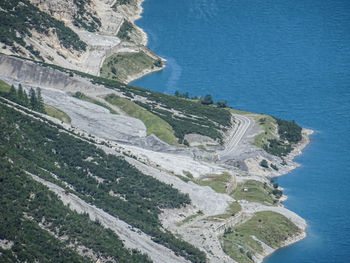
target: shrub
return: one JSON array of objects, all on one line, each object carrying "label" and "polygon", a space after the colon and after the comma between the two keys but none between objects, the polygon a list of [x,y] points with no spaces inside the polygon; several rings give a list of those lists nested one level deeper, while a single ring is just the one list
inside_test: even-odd
[{"label": "shrub", "polygon": [[263,168],[268,168],[269,167],[268,163],[266,159],[264,159],[260,162],[260,166],[265,167]]}]

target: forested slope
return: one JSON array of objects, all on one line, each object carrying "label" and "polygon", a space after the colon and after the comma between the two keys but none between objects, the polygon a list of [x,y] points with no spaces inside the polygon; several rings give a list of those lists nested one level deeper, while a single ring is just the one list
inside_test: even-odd
[{"label": "forested slope", "polygon": [[[91,247],[89,235],[93,236],[96,226],[83,217],[72,214],[72,220],[67,216],[68,210],[61,205],[46,206],[45,198],[55,200],[42,189],[41,191],[31,190],[36,184],[22,171],[28,171],[56,184],[75,194],[87,202],[101,208],[116,217],[152,236],[154,241],[172,249],[175,253],[195,262],[206,262],[204,253],[187,243],[174,237],[170,232],[162,228],[158,216],[162,208],[174,208],[183,206],[190,203],[189,196],[180,193],[169,185],[162,183],[151,177],[141,173],[121,158],[113,155],[108,155],[92,144],[72,136],[50,123],[34,119],[4,105],[3,98],[0,107],[0,148],[3,182],[16,185],[16,181],[21,180],[28,183],[19,184],[10,194],[3,199],[4,204],[13,202],[22,204],[16,209],[7,211],[9,217],[18,217],[18,213],[26,212],[30,218],[34,216],[34,221],[41,222],[44,218],[50,221],[50,213],[45,209],[54,209],[53,213],[57,219],[59,236],[66,234],[78,238],[80,242],[86,242]],[[29,209],[20,201],[15,201],[16,191],[24,200],[28,199],[27,185],[29,192],[43,197],[34,205],[37,209]],[[140,259],[145,260],[142,255],[132,253],[124,249],[119,245],[123,256],[130,258],[124,262],[136,262]],[[80,225],[80,230],[69,229],[67,223],[74,219],[83,223],[68,223],[72,225]],[[116,244],[121,244],[117,237],[106,231],[103,235],[113,239]],[[8,220],[6,229],[14,229],[17,221]],[[98,248],[104,251],[109,249],[99,242]],[[115,257],[111,251],[105,255]],[[7,237],[14,239],[13,234],[9,233]],[[5,237],[4,228],[0,234]],[[92,229],[86,232],[90,224]],[[22,235],[28,236],[25,230]],[[45,194],[39,194],[42,190]],[[106,237],[101,237],[102,241]]]}]

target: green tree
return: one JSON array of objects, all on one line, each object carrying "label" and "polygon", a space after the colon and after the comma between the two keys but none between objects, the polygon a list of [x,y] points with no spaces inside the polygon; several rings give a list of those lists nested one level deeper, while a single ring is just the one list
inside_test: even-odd
[{"label": "green tree", "polygon": [[218,101],[217,104],[218,107],[221,108],[226,108],[227,106],[227,102],[225,101]]},{"label": "green tree", "polygon": [[213,100],[211,95],[209,94],[207,94],[203,99],[202,97],[201,103],[205,105],[208,105],[213,104]]},{"label": "green tree", "polygon": [[12,84],[10,90],[8,94],[8,99],[12,100],[13,101],[17,102],[17,92],[14,86]]},{"label": "green tree", "polygon": [[264,159],[260,162],[260,166],[265,167],[263,168],[268,168],[269,167],[268,163],[266,159]]},{"label": "green tree", "polygon": [[29,100],[27,94],[25,90],[23,90],[23,104],[22,105],[26,107],[29,107]]},{"label": "green tree", "polygon": [[17,94],[18,101],[22,106],[23,104],[24,96],[24,92],[23,88],[21,84],[19,84]]},{"label": "green tree", "polygon": [[45,113],[44,103],[41,93],[41,89],[39,88],[37,88],[37,111],[44,113]]},{"label": "green tree", "polygon": [[34,110],[37,110],[37,107],[38,103],[35,91],[32,87],[29,92],[30,108]]},{"label": "green tree", "polygon": [[157,59],[154,63],[155,66],[158,67],[162,67],[163,65],[162,61],[160,60],[162,59]]}]

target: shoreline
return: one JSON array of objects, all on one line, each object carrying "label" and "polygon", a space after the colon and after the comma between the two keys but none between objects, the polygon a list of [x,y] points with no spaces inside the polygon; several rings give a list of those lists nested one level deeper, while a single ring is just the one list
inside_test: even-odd
[{"label": "shoreline", "polygon": [[152,69],[146,69],[139,73],[132,75],[128,76],[126,80],[125,79],[125,84],[131,85],[130,83],[141,78],[156,72],[162,71],[165,67],[165,65],[161,66],[163,67]]},{"label": "shoreline", "polygon": [[[314,132],[312,129],[302,128],[302,140],[298,143],[295,146],[291,153],[286,156],[286,160],[290,162],[287,166],[287,170],[274,177],[278,177],[286,175],[301,165],[295,162],[294,163],[294,159],[302,154],[304,149],[311,143],[310,137]],[[282,248],[288,247],[289,246],[302,240],[307,237],[306,229],[307,227],[307,222],[305,219],[306,225],[304,229],[299,228],[301,232],[289,238],[283,242],[279,248],[270,250],[264,250],[264,252],[261,256],[261,258],[256,258],[258,263],[264,262],[265,259],[270,256],[275,252]],[[288,195],[282,195],[281,199],[280,197],[281,206],[289,210],[289,209],[284,206],[282,202],[288,199]]]},{"label": "shoreline", "polygon": [[[271,171],[269,176],[267,177],[272,178],[277,178],[288,174],[292,171],[300,166],[299,162],[294,161],[296,157],[302,155],[304,150],[310,143],[311,142],[310,137],[314,132],[313,130],[305,128],[302,128],[302,140],[297,143],[293,145],[293,149],[287,156],[281,157],[279,157],[269,154],[274,160],[274,161],[278,161],[282,160],[282,158],[287,162],[287,164],[279,166],[279,170],[277,171]],[[285,198],[286,201],[287,197],[288,196],[283,196],[280,198]]]},{"label": "shoreline", "polygon": [[[303,128],[302,131],[302,140],[294,146],[294,149],[284,158],[287,162],[286,166],[272,177],[279,177],[288,174],[295,169],[301,165],[295,162],[294,163],[294,159],[302,154],[304,149],[310,144],[310,136],[315,132],[309,129]],[[294,235],[283,242],[279,248],[266,250],[261,254],[257,254],[256,261],[254,262],[262,262],[269,256],[279,249],[289,246],[304,239],[307,235],[306,232],[307,224],[304,229],[299,227],[300,233]],[[142,5],[147,0],[137,0],[138,12],[131,20],[135,27],[142,32],[142,37],[144,45],[147,49],[148,37],[144,30],[140,27],[135,24],[135,21],[142,18],[143,9]],[[160,68],[149,70],[149,69],[134,75],[129,76],[125,82],[128,84],[147,75],[163,70],[166,66],[165,64]],[[281,202],[285,201],[288,197],[284,194],[281,198]],[[167,60],[165,60],[162,58],[163,62]],[[280,205],[284,207],[283,203]]]},{"label": "shoreline", "polygon": [[256,255],[256,260],[253,262],[258,263],[263,263],[266,258],[272,255],[277,251],[282,248],[283,248],[287,247],[304,239],[307,235],[305,230],[303,231],[301,231],[301,233],[294,235],[285,240],[280,247],[275,249],[270,247],[267,248],[269,249],[264,249],[264,252],[265,253]]},{"label": "shoreline", "polygon": [[148,49],[151,51],[146,52],[147,53],[151,52],[152,53],[157,57],[162,60],[163,64],[162,67],[158,68],[150,69],[146,69],[139,73],[133,75],[129,75],[125,81],[124,82],[125,84],[129,84],[132,82],[150,74],[161,71],[166,67],[165,63],[166,61],[167,60],[155,54],[154,51],[149,49],[147,46],[148,44],[148,36],[144,30],[142,28],[135,24],[135,22],[143,17],[142,15],[144,10],[142,5],[147,0],[137,0],[136,5],[137,3],[137,10],[136,14],[132,17],[130,18],[130,22],[133,24],[136,29],[140,31],[142,40],[142,43],[138,43],[143,47],[146,48],[145,52]]}]

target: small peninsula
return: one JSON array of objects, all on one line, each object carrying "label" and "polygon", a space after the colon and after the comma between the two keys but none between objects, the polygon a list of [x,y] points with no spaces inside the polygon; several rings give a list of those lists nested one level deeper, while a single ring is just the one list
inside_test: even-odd
[{"label": "small peninsula", "polygon": [[0,39],[0,113],[1,137],[0,157],[2,205],[0,231],[0,261],[11,262],[19,261],[78,262],[236,262],[240,263],[259,262],[274,251],[305,238],[307,224],[304,219],[284,207],[282,202],[287,198],[274,178],[288,173],[299,165],[292,160],[309,144],[312,131],[301,127],[293,121],[284,120],[270,116],[237,110],[209,95],[191,98],[186,93],[164,94],[129,85],[131,81],[164,68],[167,62],[147,48],[147,35],[133,22],[141,16],[143,0],[77,0],[73,1],[17,0],[0,3],[0,15],[3,19],[0,28],[4,33]]}]

